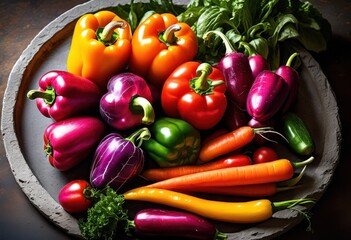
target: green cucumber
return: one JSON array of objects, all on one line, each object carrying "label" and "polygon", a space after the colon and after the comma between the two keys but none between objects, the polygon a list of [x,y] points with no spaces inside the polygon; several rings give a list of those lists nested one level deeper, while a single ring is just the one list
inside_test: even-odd
[{"label": "green cucumber", "polygon": [[315,148],[314,142],[308,129],[303,120],[294,113],[288,112],[283,116],[282,121],[282,134],[287,138],[289,145],[292,150],[298,154],[305,156],[310,155],[314,152]]}]

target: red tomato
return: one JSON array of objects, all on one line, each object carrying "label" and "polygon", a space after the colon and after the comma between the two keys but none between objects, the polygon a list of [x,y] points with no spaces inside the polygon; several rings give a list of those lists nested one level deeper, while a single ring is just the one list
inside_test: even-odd
[{"label": "red tomato", "polygon": [[87,181],[83,180],[73,180],[64,186],[59,193],[58,198],[59,202],[65,211],[72,213],[82,213],[86,212],[88,208],[92,205],[93,201],[89,199],[86,198],[83,192],[85,188],[91,188],[91,186]]},{"label": "red tomato", "polygon": [[272,162],[270,161],[276,160],[278,159],[278,155],[275,150],[269,147],[268,147],[263,146],[256,149],[253,155],[253,161],[255,164],[267,162]]}]

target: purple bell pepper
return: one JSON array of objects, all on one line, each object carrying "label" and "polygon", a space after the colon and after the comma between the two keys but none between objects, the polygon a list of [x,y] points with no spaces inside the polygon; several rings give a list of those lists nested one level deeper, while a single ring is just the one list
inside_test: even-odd
[{"label": "purple bell pepper", "polygon": [[226,82],[227,88],[227,94],[228,98],[233,100],[242,110],[245,110],[246,104],[246,99],[249,91],[253,82],[252,72],[249,63],[248,58],[245,54],[240,52],[236,52],[225,35],[222,32],[214,30],[216,31],[209,31],[204,35],[204,39],[208,38],[209,34],[216,34],[221,37],[224,43],[226,48],[226,52],[224,57],[220,61],[217,66],[223,74]]},{"label": "purple bell pepper", "polygon": [[119,130],[126,130],[139,125],[144,124],[149,125],[153,123],[155,118],[154,110],[152,105],[153,99],[150,89],[145,80],[141,77],[133,73],[126,72],[117,75],[111,78],[108,83],[108,92],[100,99],[100,112],[103,119],[112,127]]},{"label": "purple bell pepper", "polygon": [[91,115],[95,114],[98,115],[99,111],[99,102],[103,93],[97,85],[88,79],[73,74],[65,71],[50,71],[42,76],[39,81],[39,90],[31,90],[27,93],[27,97],[32,100],[36,99],[36,103],[39,110],[45,117],[51,118],[56,121],[59,121],[71,117],[82,115]]},{"label": "purple bell pepper", "polygon": [[96,150],[90,174],[90,181],[93,187],[98,188],[103,188],[108,185],[112,188],[117,191],[127,182],[131,180],[139,174],[143,168],[144,164],[144,152],[140,147],[143,141],[149,139],[151,134],[147,128],[141,128],[133,133],[127,138],[122,137],[119,133],[110,133],[100,142]]},{"label": "purple bell pepper", "polygon": [[289,91],[288,87],[284,79],[278,75],[271,71],[265,70],[258,75],[255,80],[252,86],[248,95],[247,102],[247,111],[250,116],[256,120],[260,122],[264,122],[271,119],[279,111],[286,99]]},{"label": "purple bell pepper", "polygon": [[52,123],[45,129],[44,138],[44,150],[51,165],[59,170],[64,171],[71,169],[90,156],[93,156],[95,150],[101,140],[107,133],[107,126],[103,121],[95,117],[89,116],[80,116],[66,119]]},{"label": "purple bell pepper", "polygon": [[275,72],[277,74],[283,78],[287,84],[289,89],[288,97],[287,98],[281,110],[282,114],[286,113],[290,108],[296,100],[298,94],[299,86],[299,75],[297,71],[293,68],[292,69],[291,64],[293,60],[297,55],[298,57],[298,53],[293,53],[289,58],[286,64],[279,67]]}]

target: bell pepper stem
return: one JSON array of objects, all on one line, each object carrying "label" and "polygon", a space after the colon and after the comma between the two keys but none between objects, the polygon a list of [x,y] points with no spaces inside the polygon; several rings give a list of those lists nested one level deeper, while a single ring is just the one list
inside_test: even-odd
[{"label": "bell pepper stem", "polygon": [[164,32],[162,36],[163,40],[167,46],[168,46],[174,43],[176,40],[174,33],[181,30],[181,26],[178,24],[174,24],[170,26],[164,31]]},{"label": "bell pepper stem", "polygon": [[103,28],[99,28],[97,31],[97,36],[98,40],[102,42],[106,45],[111,45],[117,41],[117,34],[114,30],[117,28],[124,28],[126,27],[126,23],[123,21],[112,21]]},{"label": "bell pepper stem", "polygon": [[138,147],[140,147],[142,145],[143,141],[148,140],[151,138],[151,134],[148,128],[144,127],[132,133],[129,137],[125,138],[126,140],[130,141],[136,145]]},{"label": "bell pepper stem", "polygon": [[31,100],[37,99],[38,98],[42,98],[47,104],[51,105],[55,102],[56,94],[54,88],[50,87],[48,87],[45,91],[35,90],[30,90],[27,94],[27,98]]},{"label": "bell pepper stem", "polygon": [[224,80],[219,80],[213,81],[208,78],[208,77],[212,72],[212,66],[207,63],[203,63],[198,66],[196,73],[199,77],[195,78],[190,81],[190,87],[197,93],[201,95],[205,95],[212,94],[215,87],[219,85],[224,84]]},{"label": "bell pepper stem", "polygon": [[208,77],[212,72],[212,67],[211,65],[207,63],[202,63],[204,64],[200,64],[196,71],[196,74],[199,76],[195,82],[195,88],[201,90],[205,90],[209,88]]},{"label": "bell pepper stem", "polygon": [[45,148],[44,151],[47,157],[48,156],[52,156],[53,155],[53,151],[52,147],[50,143],[46,143],[48,144],[45,144]]},{"label": "bell pepper stem", "polygon": [[148,125],[152,124],[153,123],[155,119],[155,115],[153,107],[151,103],[145,98],[139,96],[135,96],[137,97],[132,98],[131,104],[131,108],[132,112],[138,112],[141,108],[143,111],[144,115],[142,119],[142,123]]},{"label": "bell pepper stem", "polygon": [[212,30],[214,31],[209,31],[204,34],[203,39],[206,40],[208,39],[210,35],[215,34],[219,36],[222,40],[225,46],[226,51],[225,54],[226,55],[237,52],[233,46],[230,42],[228,38],[221,32],[217,30]]}]

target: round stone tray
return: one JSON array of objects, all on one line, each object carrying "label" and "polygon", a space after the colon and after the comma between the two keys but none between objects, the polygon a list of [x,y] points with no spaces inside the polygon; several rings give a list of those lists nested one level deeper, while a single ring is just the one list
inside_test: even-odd
[{"label": "round stone tray", "polygon": [[[88,177],[88,164],[82,164],[78,167],[68,172],[60,172],[50,166],[46,158],[43,148],[43,138],[44,129],[53,121],[42,116],[36,107],[35,102],[27,99],[26,94],[29,90],[38,88],[38,79],[49,70],[66,70],[66,60],[76,20],[83,14],[98,11],[119,4],[130,4],[129,0],[119,1],[93,0],[75,7],[60,16],[43,29],[33,40],[20,57],[13,68],[9,77],[2,110],[2,131],[7,157],[15,178],[19,185],[30,201],[40,212],[54,224],[71,236],[81,237],[76,218],[63,210],[57,201],[58,192],[68,182],[75,179]],[[279,193],[272,197],[272,201],[279,201],[307,197],[318,200],[326,190],[338,161],[340,152],[341,132],[337,104],[332,90],[318,63],[306,52],[300,52],[302,66],[300,70],[301,78],[301,89],[295,111],[305,122],[310,130],[316,145],[315,160],[307,169],[301,182],[302,187],[288,192]],[[286,210],[275,213],[271,219],[259,224],[242,226],[231,224],[215,222],[216,226],[222,231],[228,233],[229,239],[266,239],[273,238],[287,231],[300,222],[303,218],[297,211]],[[140,203],[130,204],[132,214],[135,210],[151,205]],[[173,1],[177,4],[184,4],[188,1]],[[297,157],[292,155],[290,160],[297,160]],[[309,210],[310,206],[299,210]]]}]

